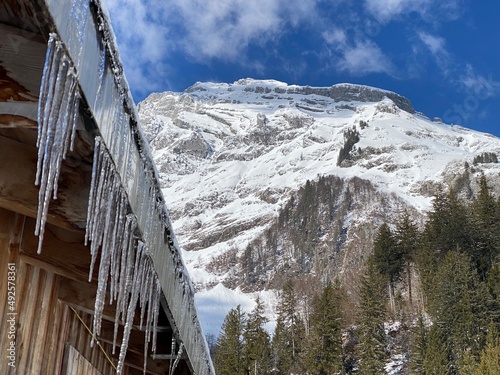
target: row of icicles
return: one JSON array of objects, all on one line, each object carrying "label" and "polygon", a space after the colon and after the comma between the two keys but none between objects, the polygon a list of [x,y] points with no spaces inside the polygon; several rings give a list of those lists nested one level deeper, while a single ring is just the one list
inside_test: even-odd
[{"label": "row of icicles", "polygon": [[[101,321],[107,292],[109,292],[109,303],[116,303],[113,349],[114,355],[120,321],[124,323],[124,328],[117,369],[118,374],[122,373],[137,304],[140,306],[140,330],[145,329],[144,366],[145,373],[148,348],[150,341],[152,353],[156,353],[156,341],[161,292],[161,286],[149,255],[147,244],[140,239],[136,217],[131,211],[126,194],[120,182],[120,177],[101,137],[97,136],[95,140],[94,158],[86,228],[85,245],[90,241],[91,263],[89,274],[89,283],[92,279],[94,266],[100,249],[100,259],[98,273],[98,283],[93,322],[93,333],[96,338],[101,334]],[[79,106],[78,82],[75,69],[62,44],[57,35],[52,33],[49,38],[45,64],[42,79],[38,112],[38,156],[36,184],[40,186],[38,211],[35,234],[39,236],[38,253],[41,252],[50,199],[57,199],[57,185],[62,162],[68,150],[73,149]]]}]

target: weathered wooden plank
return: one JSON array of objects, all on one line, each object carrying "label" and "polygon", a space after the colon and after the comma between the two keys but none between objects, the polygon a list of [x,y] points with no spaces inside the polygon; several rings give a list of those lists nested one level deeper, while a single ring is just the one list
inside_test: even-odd
[{"label": "weathered wooden plank", "polygon": [[[47,226],[44,239],[44,245],[41,254],[37,254],[38,239],[34,234],[35,220],[27,218],[20,251],[20,257],[27,263],[41,267],[69,279],[87,283],[91,259],[90,252],[88,248],[84,246],[82,234],[69,231],[65,231],[52,226]],[[96,271],[98,265],[96,265],[96,269],[94,273],[94,281],[97,277]]]},{"label": "weathered wooden plank", "polygon": [[[145,332],[137,329],[133,329],[130,336],[128,350],[139,354],[143,354],[144,350]],[[167,354],[170,353],[171,347],[171,341],[172,337],[171,333],[165,332],[158,332],[157,339],[157,353]],[[103,341],[111,344],[113,343],[114,327],[114,323],[109,321],[102,321],[102,331],[99,339]],[[120,346],[123,335],[123,327],[119,328],[118,333],[117,344]],[[149,355],[151,352],[151,343],[148,350]],[[163,357],[159,357],[155,359],[164,360],[165,358]]]},{"label": "weathered wooden plank", "polygon": [[[68,343],[75,347],[78,351],[98,369],[103,372],[103,368],[109,367],[108,359],[101,352],[97,344],[92,347],[89,344],[92,337],[85,326],[76,316],[72,311],[72,313]],[[124,373],[136,374],[139,369],[142,375],[144,360],[142,350],[139,354],[138,350],[130,350],[130,346],[125,361],[125,369]],[[119,353],[119,347],[112,355],[112,345],[108,340],[110,336],[112,342],[113,324],[104,320],[103,332],[106,332],[106,339],[99,338],[99,341],[113,363],[116,365]],[[166,374],[168,371],[168,361],[162,360],[154,360],[150,358],[147,363],[146,374]],[[92,326],[92,315],[81,311],[77,311],[80,317],[88,328]],[[134,346],[139,346],[140,342],[139,338],[140,334],[136,332],[133,335],[137,338],[133,339]],[[120,340],[117,344],[120,345]]]},{"label": "weathered wooden plank", "polygon": [[[169,366],[169,361],[161,360],[154,360],[148,357],[147,364],[147,373],[152,374],[164,375],[168,374]],[[125,360],[125,364],[131,368],[142,371],[144,358],[143,354],[139,354],[134,352],[128,352]]]},{"label": "weathered wooden plank", "polygon": [[[90,283],[67,279],[62,279],[59,291],[58,298],[70,306],[72,306],[76,309],[92,315],[94,311],[96,292],[96,283]],[[103,321],[103,326],[108,326],[109,322],[114,322],[116,313],[115,304],[109,305],[109,295],[107,294],[103,312]],[[170,326],[160,326],[158,329],[158,335],[163,340],[167,340],[170,344],[172,330]],[[137,308],[134,320],[135,327],[139,326],[140,322],[140,309]],[[143,344],[144,340],[144,332],[141,330],[137,337],[138,344]],[[168,344],[167,347],[163,347],[160,343],[158,349],[159,353],[169,349]],[[106,338],[112,340],[109,336],[103,336]]]},{"label": "weathered wooden plank", "polygon": [[[54,325],[60,327],[61,321],[53,319],[59,314],[55,313],[62,307],[57,300],[58,276],[41,268],[24,263],[20,259],[18,272],[19,276],[17,282],[18,329],[16,337],[17,356],[16,361],[16,367],[17,373],[30,374],[51,374],[52,369],[47,369],[47,363],[56,363],[63,347],[54,348],[50,352],[48,346],[52,339],[51,335],[60,329],[53,330]],[[47,355],[52,352],[52,356]]]},{"label": "weathered wooden plank", "polygon": [[[107,362],[106,357],[97,345],[90,346],[92,337],[85,326],[89,327],[91,326],[91,316],[87,314],[81,314],[81,317],[85,324],[84,325],[73,311],[71,311],[69,317],[69,321],[67,343],[72,346],[101,372],[104,374],[109,374],[113,373],[111,364]],[[111,353],[111,348],[107,345],[102,345],[106,353]]]},{"label": "weathered wooden plank", "polygon": [[66,367],[61,374],[66,375],[102,375],[102,373],[100,372],[89,362],[72,346],[68,346],[66,363]]},{"label": "weathered wooden plank", "polygon": [[0,127],[36,127],[37,121],[37,111],[39,91],[45,58],[46,44],[40,35],[32,33],[0,23]]},{"label": "weathered wooden plank", "polygon": [[[38,187],[34,185],[36,173],[37,157],[37,148],[4,137],[0,137],[0,207],[32,217],[36,217],[38,204]],[[63,162],[59,181],[58,200],[51,200],[48,217],[48,222],[69,229],[80,228],[84,227],[86,218],[91,176],[91,166],[76,162],[72,165]]]},{"label": "weathered wooden plank", "polygon": [[[58,297],[63,302],[87,314],[93,315],[94,311],[96,292],[96,286],[86,282],[80,282],[68,279],[63,279],[60,286]],[[104,306],[103,315],[103,319],[109,321],[114,321],[116,309],[108,303],[109,299],[109,295]]]},{"label": "weathered wooden plank", "polygon": [[40,21],[43,19],[41,15],[37,18],[37,13],[42,13],[34,8],[32,0],[2,0],[0,3],[0,21],[32,32],[37,32],[40,28]]},{"label": "weathered wooden plank", "polygon": [[51,360],[45,360],[43,364],[42,371],[43,374],[59,374],[63,360],[65,344],[67,339],[68,327],[69,322],[68,318],[70,311],[68,307],[61,301],[57,301],[54,305],[54,312],[50,319],[54,323],[49,325],[49,338],[46,342],[45,349],[43,356],[44,359],[51,358]]},{"label": "weathered wooden plank", "polygon": [[[9,307],[12,305],[8,304],[8,286],[9,288],[8,279],[13,268],[15,273],[14,285],[17,285],[18,267],[16,263],[17,259],[17,251],[16,246],[13,242],[17,219],[15,213],[6,210],[0,209],[0,317],[3,317],[0,321],[0,331],[2,334],[0,337],[0,348],[2,355],[0,362],[0,373],[5,374],[16,374],[15,368],[9,367],[10,358],[8,357],[12,341],[15,341],[15,337],[11,334],[17,334],[17,315],[8,315],[11,313],[17,313],[18,309],[17,305],[14,305],[14,311],[10,311]],[[9,268],[7,265],[12,262],[16,266]],[[17,304],[17,296],[11,294],[11,297],[15,297],[14,302]],[[16,287],[15,294],[20,291]],[[11,325],[12,316],[14,319]],[[16,346],[16,355],[18,350]],[[17,357],[13,358],[17,361]]]}]

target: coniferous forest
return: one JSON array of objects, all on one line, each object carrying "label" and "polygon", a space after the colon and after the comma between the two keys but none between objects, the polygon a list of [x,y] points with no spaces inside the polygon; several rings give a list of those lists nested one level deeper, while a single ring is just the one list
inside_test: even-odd
[{"label": "coniferous forest", "polygon": [[439,193],[435,196],[432,209],[424,225],[417,225],[405,211],[394,224],[382,224],[376,234],[372,251],[361,274],[355,295],[347,292],[341,282],[323,277],[306,277],[285,283],[278,303],[276,328],[272,335],[263,328],[267,322],[262,301],[257,300],[255,309],[250,314],[244,314],[239,306],[229,312],[225,319],[219,336],[212,347],[215,368],[218,375],[310,374],[315,375],[353,374],[371,375],[387,374],[397,351],[400,368],[395,374],[450,375],[499,375],[500,370],[500,199],[492,194],[484,175],[480,181],[480,190],[471,200],[463,201],[452,191]]}]

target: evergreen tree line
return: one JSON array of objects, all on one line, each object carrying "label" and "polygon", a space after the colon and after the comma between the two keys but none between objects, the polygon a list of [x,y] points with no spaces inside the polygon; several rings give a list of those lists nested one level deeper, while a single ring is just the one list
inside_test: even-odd
[{"label": "evergreen tree line", "polygon": [[[383,224],[377,232],[372,253],[361,276],[356,296],[347,296],[339,282],[327,282],[313,298],[310,315],[306,316],[296,292],[297,286],[290,282],[285,283],[277,308],[278,316],[273,338],[264,329],[265,321],[263,303],[258,300],[255,310],[246,317],[239,307],[230,311],[226,318],[215,347],[214,363],[218,375],[233,374],[312,374],[316,375],[353,374],[374,375],[386,373],[385,367],[390,356],[387,334],[383,324],[396,319],[409,328],[406,356],[406,371],[410,374],[441,375],[487,375],[500,374],[500,344],[499,340],[500,314],[500,199],[495,199],[489,188],[485,177],[481,177],[479,194],[470,201],[462,201],[452,192],[437,194],[427,221],[422,228],[418,227],[406,212],[393,225]],[[353,311],[345,301],[356,299],[357,309]],[[350,314],[355,314],[353,326],[352,321]]]},{"label": "evergreen tree line", "polygon": [[229,312],[225,319],[213,351],[215,368],[218,375],[308,374],[345,374],[342,335],[343,322],[342,309],[343,292],[339,282],[327,283],[322,292],[313,299],[311,318],[306,320],[299,308],[300,302],[293,282],[286,282],[277,307],[278,317],[272,340],[264,327],[267,322],[262,301],[258,298],[254,310],[246,316],[239,306]]},{"label": "evergreen tree line", "polygon": [[[349,179],[343,179],[336,176],[320,176],[317,181],[308,181],[289,200],[281,209],[279,215],[271,226],[267,228],[263,234],[249,244],[241,255],[237,257],[238,267],[235,268],[235,284],[247,291],[259,290],[264,287],[278,289],[282,289],[287,279],[313,273],[320,274],[332,271],[337,256],[343,249],[347,235],[348,228],[345,224],[348,214],[367,205],[395,205],[399,204],[394,197],[381,195],[369,181],[356,177]],[[366,227],[366,237],[378,229],[376,223],[369,223]],[[227,259],[216,259],[226,272]],[[368,249],[372,245],[367,244]]]}]

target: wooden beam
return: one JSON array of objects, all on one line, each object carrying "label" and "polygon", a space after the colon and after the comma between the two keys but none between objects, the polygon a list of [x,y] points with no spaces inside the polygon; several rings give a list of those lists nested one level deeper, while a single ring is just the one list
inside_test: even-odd
[{"label": "wooden beam", "polygon": [[[0,136],[0,207],[35,218],[37,214],[38,200],[38,187],[34,185],[36,173],[37,157],[37,148]],[[73,166],[63,162],[59,183],[58,200],[51,200],[47,221],[58,226],[70,229],[83,228],[85,225],[91,176],[91,166],[84,163],[73,162]]]},{"label": "wooden beam", "polygon": [[[96,292],[97,286],[96,288],[95,282],[92,284],[85,282],[80,282],[68,279],[62,279],[61,282],[58,298],[62,301],[71,306],[86,313],[93,315],[94,311]],[[103,312],[103,319],[109,322],[114,322],[116,313],[116,304],[109,305],[109,296],[107,294]],[[157,330],[160,337],[164,340],[168,340],[170,344],[172,330],[170,326],[159,326]],[[140,335],[144,336],[144,330],[139,330],[140,318],[140,310],[138,306],[135,314],[134,321],[134,330],[141,333]],[[161,348],[161,351],[165,351],[166,349]]]},{"label": "wooden beam", "polygon": [[[140,354],[144,354],[144,348],[145,332],[134,328],[131,330],[131,334],[129,339],[128,350]],[[164,332],[158,332],[157,337],[157,353],[169,353],[171,349],[171,335]],[[103,319],[102,323],[101,334],[99,339],[103,341],[111,344],[113,343],[114,327],[114,323]],[[120,326],[118,332],[117,343],[120,347],[123,335],[123,326]],[[148,348],[148,355],[151,355],[151,342]],[[163,357],[161,358],[156,357],[155,359],[163,360],[167,359]]]},{"label": "wooden beam", "polygon": [[[71,332],[68,338],[68,343],[74,346],[80,350],[82,355],[92,362],[92,356],[90,346],[91,335],[86,331],[82,339],[77,331],[83,329],[83,323],[88,327],[92,327],[92,315],[77,309],[78,318],[73,319],[70,328]],[[144,334],[138,331],[133,330],[129,342],[127,353],[125,360],[125,365],[134,369],[132,373],[136,373],[135,369],[142,371],[144,363]],[[123,328],[120,328],[117,343],[118,347],[115,350],[115,354],[112,354],[112,347],[114,323],[105,321],[102,321],[101,335],[98,339],[104,349],[115,365],[117,364],[119,355]],[[164,374],[163,369],[168,367],[169,362],[164,360],[156,360],[152,358],[148,358],[146,372],[150,374]],[[94,344],[94,348],[98,347]]]},{"label": "wooden beam", "polygon": [[25,30],[29,30],[37,33],[41,26],[40,24],[40,20],[37,16],[38,11],[33,6],[33,1],[27,0],[2,0],[0,3],[0,22],[8,23],[24,29]]},{"label": "wooden beam", "polygon": [[[84,234],[82,233],[65,230],[51,225],[47,225],[41,254],[37,254],[38,241],[38,237],[34,235],[35,223],[34,219],[27,218],[25,224],[20,251],[20,256],[24,262],[49,270],[68,279],[88,283],[88,276],[90,268],[91,258],[89,247],[84,246]],[[93,277],[94,281],[97,280],[97,270],[98,265],[95,266]]]},{"label": "wooden beam", "polygon": [[[148,356],[147,363],[147,372],[160,375],[168,374],[170,362],[163,360],[155,360]],[[143,370],[143,364],[144,358],[143,354],[140,354],[128,351],[125,360],[125,364],[130,367],[139,370]]]},{"label": "wooden beam", "polygon": [[37,109],[40,84],[45,60],[46,44],[40,35],[0,23],[0,127],[32,127],[37,125]]}]

